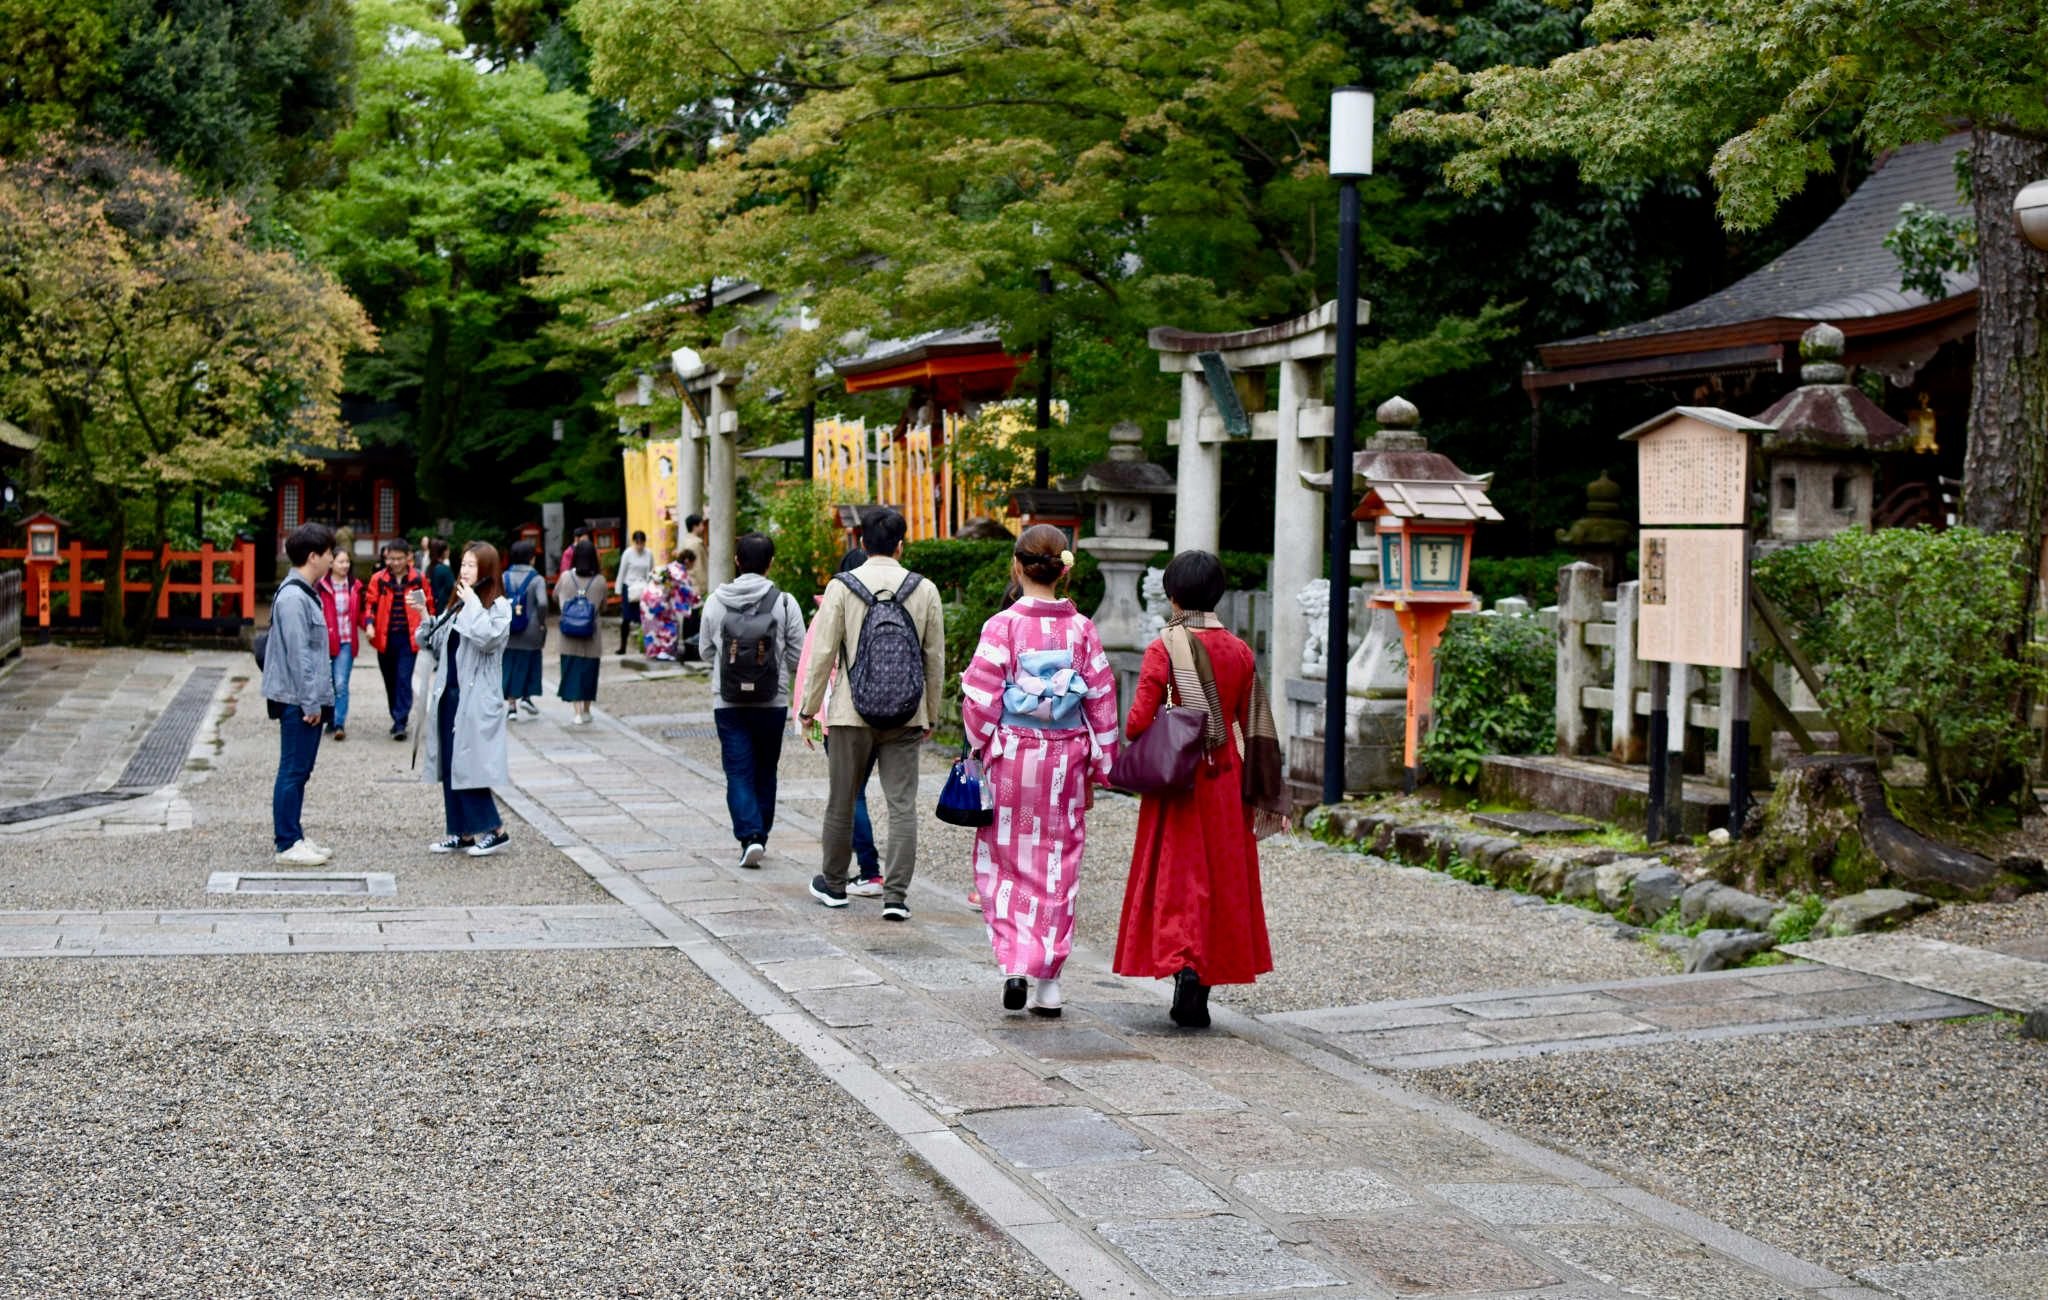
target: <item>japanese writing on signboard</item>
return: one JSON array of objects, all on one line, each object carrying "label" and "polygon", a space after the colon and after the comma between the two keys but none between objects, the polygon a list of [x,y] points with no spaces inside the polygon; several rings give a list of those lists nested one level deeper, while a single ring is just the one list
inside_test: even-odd
[{"label": "japanese writing on signboard", "polygon": [[1746,530],[1735,529],[1706,530],[1645,530],[1641,535],[1641,581],[1637,645],[1641,660],[1734,668],[1745,667],[1745,598]]},{"label": "japanese writing on signboard", "polygon": [[1750,435],[1679,416],[1638,438],[1641,523],[1647,526],[1681,524],[1708,525],[1739,525],[1745,521]]}]

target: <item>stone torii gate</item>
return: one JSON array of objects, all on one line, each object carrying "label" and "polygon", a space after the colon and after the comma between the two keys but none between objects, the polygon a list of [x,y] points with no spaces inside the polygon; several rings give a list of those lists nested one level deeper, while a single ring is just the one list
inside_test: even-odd
[{"label": "stone torii gate", "polygon": [[[1223,444],[1233,439],[1274,442],[1273,622],[1267,674],[1274,715],[1284,731],[1288,726],[1283,682],[1301,659],[1308,628],[1293,596],[1322,572],[1325,497],[1303,483],[1302,474],[1324,469],[1335,410],[1317,398],[1319,369],[1336,354],[1336,304],[1333,300],[1304,315],[1276,325],[1231,333],[1195,333],[1162,326],[1147,334],[1163,372],[1181,376],[1180,419],[1168,423],[1168,442],[1178,448],[1174,550],[1219,550]],[[1244,411],[1230,376],[1278,366],[1277,402],[1272,410]],[[1369,319],[1369,303],[1358,302],[1359,323]]]},{"label": "stone torii gate", "polygon": [[[677,383],[685,397],[680,424],[677,509],[679,525],[690,514],[703,514],[710,525],[706,557],[706,591],[698,593],[700,598],[735,576],[738,407],[736,388],[743,376],[716,369],[700,361],[686,370],[680,353],[673,361]],[[721,339],[722,346],[730,349],[745,341],[744,331],[733,329]]]}]

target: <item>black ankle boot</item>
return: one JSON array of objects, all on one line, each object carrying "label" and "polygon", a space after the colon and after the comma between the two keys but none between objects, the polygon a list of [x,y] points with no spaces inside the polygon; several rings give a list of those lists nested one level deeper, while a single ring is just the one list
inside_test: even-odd
[{"label": "black ankle boot", "polygon": [[1207,1003],[1208,988],[1200,982],[1196,971],[1191,967],[1184,967],[1175,977],[1175,988],[1169,1015],[1175,1024],[1188,1028],[1206,1028],[1211,1024]]},{"label": "black ankle boot", "polygon": [[1027,981],[1022,975],[1006,978],[1002,999],[1003,1008],[1007,1011],[1019,1011],[1025,1008],[1027,997]]}]

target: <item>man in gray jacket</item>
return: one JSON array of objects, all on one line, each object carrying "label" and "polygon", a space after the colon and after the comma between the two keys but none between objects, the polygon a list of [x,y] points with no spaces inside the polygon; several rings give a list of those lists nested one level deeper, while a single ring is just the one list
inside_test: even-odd
[{"label": "man in gray jacket", "polygon": [[733,832],[741,847],[740,867],[758,868],[774,821],[777,790],[777,769],[789,712],[789,685],[801,655],[806,627],[797,601],[766,578],[775,550],[772,539],[754,532],[736,540],[735,555],[739,576],[715,589],[702,609],[701,650],[710,667],[714,710]]},{"label": "man in gray jacket", "polygon": [[326,525],[308,522],[292,532],[286,540],[286,554],[293,567],[273,598],[262,666],[262,688],[271,716],[281,727],[280,759],[273,790],[273,826],[277,863],[292,866],[319,866],[328,861],[332,853],[306,837],[301,822],[305,787],[313,770],[325,720],[331,716],[334,701],[332,663],[328,652],[327,627],[315,586],[330,571],[335,535]]}]

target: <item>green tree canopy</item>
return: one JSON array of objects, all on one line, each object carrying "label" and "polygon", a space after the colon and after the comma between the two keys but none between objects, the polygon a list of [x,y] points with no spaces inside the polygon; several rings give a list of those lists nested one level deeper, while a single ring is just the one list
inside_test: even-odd
[{"label": "green tree canopy", "polygon": [[364,303],[385,334],[382,353],[357,359],[350,388],[399,403],[405,427],[371,432],[409,437],[417,454],[419,492],[433,508],[464,514],[454,494],[461,471],[486,469],[519,448],[547,441],[550,421],[580,391],[572,381],[565,400],[544,374],[551,353],[536,342],[547,315],[523,287],[562,223],[553,213],[561,202],[594,200],[585,143],[587,101],[571,90],[550,90],[542,70],[526,62],[490,68],[469,57],[459,31],[413,0],[360,0],[356,7],[358,80],[355,119],[333,142],[334,157],[344,171],[338,188],[310,197],[302,226],[316,232],[320,253]]},{"label": "green tree canopy", "polygon": [[[244,213],[232,203],[204,198],[181,175],[121,146],[54,144],[30,159],[0,159],[0,410],[43,437],[38,463],[44,495],[116,554],[131,546],[153,549],[166,541],[171,503],[191,491],[231,491],[258,479],[270,463],[291,457],[294,442],[332,442],[340,431],[336,414],[344,354],[375,343],[369,323],[338,283],[288,251],[252,246]],[[103,631],[117,644],[147,629],[130,623],[116,587],[102,604]]]}]

